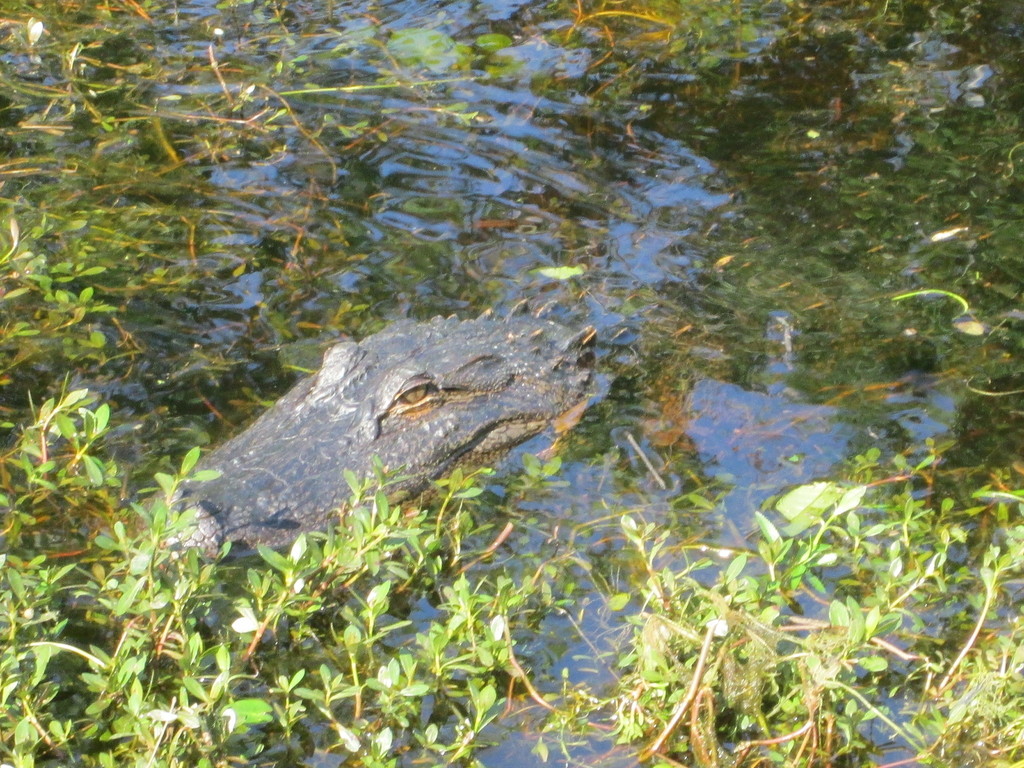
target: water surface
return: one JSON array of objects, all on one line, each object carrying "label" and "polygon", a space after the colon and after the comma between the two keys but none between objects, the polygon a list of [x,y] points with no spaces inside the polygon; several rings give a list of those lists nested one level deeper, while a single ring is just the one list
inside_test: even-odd
[{"label": "water surface", "polygon": [[[24,37],[29,9],[5,26],[0,66],[18,97],[0,96],[0,203],[34,241],[38,261],[8,266],[74,275],[67,288],[97,284],[95,300],[59,333],[6,338],[0,406],[12,426],[27,421],[30,405],[70,382],[90,388],[115,408],[117,426],[108,448],[132,467],[139,488],[196,444],[216,444],[243,427],[337,339],[364,336],[398,318],[509,313],[524,301],[568,324],[599,329],[603,389],[563,453],[562,488],[512,494],[501,514],[530,521],[492,568],[515,574],[517,553],[553,557],[569,541],[588,566],[576,570],[577,614],[548,617],[523,648],[541,691],[610,684],[616,672],[593,658],[622,640],[623,623],[604,608],[605,596],[630,585],[614,523],[627,510],[702,545],[742,547],[753,530],[752,513],[789,486],[827,476],[869,446],[890,454],[922,455],[929,440],[952,444],[947,460],[976,472],[1002,467],[1021,450],[1021,410],[1001,394],[1019,390],[1019,188],[1001,185],[1020,102],[1019,28],[983,7],[976,22],[988,35],[957,36],[926,13],[908,13],[901,27],[804,26],[781,4],[748,4],[742,35],[735,20],[707,17],[702,36],[688,34],[686,10],[661,22],[575,20],[571,8],[512,2],[216,3],[196,0],[134,13],[126,4],[94,17],[92,8],[45,5],[31,11],[47,29],[33,46]],[[480,757],[486,765],[526,765],[544,715],[521,702],[487,736],[498,744]],[[613,766],[634,759],[597,736],[564,759]],[[924,288],[964,294],[984,333],[967,333],[956,305],[936,293],[894,302],[897,295]],[[699,491],[716,500],[711,512],[686,507],[679,494]],[[29,307],[12,299],[0,307],[9,328]],[[103,273],[75,272],[99,263]]]}]

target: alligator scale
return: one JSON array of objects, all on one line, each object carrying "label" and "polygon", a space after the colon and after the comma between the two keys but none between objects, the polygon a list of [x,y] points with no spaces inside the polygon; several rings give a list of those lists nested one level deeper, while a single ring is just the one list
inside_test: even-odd
[{"label": "alligator scale", "polygon": [[184,483],[178,495],[183,507],[196,508],[196,525],[180,543],[215,551],[226,540],[247,546],[284,546],[300,532],[325,529],[351,493],[342,475],[346,469],[363,478],[372,476],[375,456],[386,469],[399,471],[403,479],[387,488],[392,499],[416,496],[455,467],[495,462],[503,453],[532,436],[588,397],[591,377],[593,329],[575,333],[555,323],[526,316],[501,320],[485,317],[468,321],[438,318],[428,323],[401,321],[359,343],[341,342],[327,350],[321,371],[301,381],[250,427],[202,460],[200,468],[220,471],[218,479]]}]

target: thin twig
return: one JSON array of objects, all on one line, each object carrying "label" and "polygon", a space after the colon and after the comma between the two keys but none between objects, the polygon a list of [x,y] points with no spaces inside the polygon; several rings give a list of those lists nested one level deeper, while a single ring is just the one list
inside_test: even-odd
[{"label": "thin twig", "polygon": [[213,44],[208,46],[208,57],[213,71],[227,99],[229,105],[234,109],[235,101],[222,75],[217,61],[215,56]]},{"label": "thin twig", "polygon": [[966,656],[974,646],[987,618],[987,614],[992,604],[994,598],[993,579],[985,582],[985,598],[973,631],[941,682],[938,688],[938,694],[945,693],[951,685],[953,677]]},{"label": "thin twig", "polygon": [[551,712],[557,711],[550,703],[543,699],[539,693],[534,687],[530,681],[525,671],[519,663],[515,655],[513,648],[513,644],[507,620],[505,623],[504,631],[509,657],[509,662],[513,668],[515,675],[524,685],[531,699],[539,705]]},{"label": "thin twig", "polygon": [[654,479],[663,490],[667,490],[667,485],[630,432],[626,432],[626,437],[628,442],[644,464]]},{"label": "thin twig", "polygon": [[737,746],[736,751],[748,749],[755,746],[771,746],[787,742],[798,738],[812,728],[814,724],[813,715],[797,730],[783,735],[766,739],[754,740],[747,741]]},{"label": "thin twig", "polygon": [[460,574],[464,573],[474,566],[493,554],[505,541],[514,529],[513,523],[509,522],[488,547],[472,560],[464,564],[459,570]]},{"label": "thin twig", "polygon": [[668,723],[660,734],[640,755],[640,762],[645,761],[661,750],[680,722],[699,691],[707,659],[715,633],[715,623],[711,623],[707,628],[690,687],[683,699],[678,703]]}]

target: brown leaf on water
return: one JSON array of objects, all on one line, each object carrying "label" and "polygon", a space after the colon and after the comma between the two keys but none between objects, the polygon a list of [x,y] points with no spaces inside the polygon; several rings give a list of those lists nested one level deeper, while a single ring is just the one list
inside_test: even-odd
[{"label": "brown leaf on water", "polygon": [[567,432],[576,426],[579,422],[588,405],[588,401],[584,400],[563,413],[553,420],[553,424],[556,434],[560,435]]}]

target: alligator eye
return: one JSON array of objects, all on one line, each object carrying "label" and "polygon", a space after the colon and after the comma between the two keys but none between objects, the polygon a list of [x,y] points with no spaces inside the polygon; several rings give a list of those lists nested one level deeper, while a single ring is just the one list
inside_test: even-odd
[{"label": "alligator eye", "polygon": [[429,396],[430,390],[430,385],[424,384],[412,388],[401,393],[397,399],[399,403],[406,405],[414,405],[424,400]]},{"label": "alligator eye", "polygon": [[438,391],[436,386],[433,382],[427,381],[423,381],[407,388],[398,394],[395,400],[395,405],[408,407],[422,404]]}]

